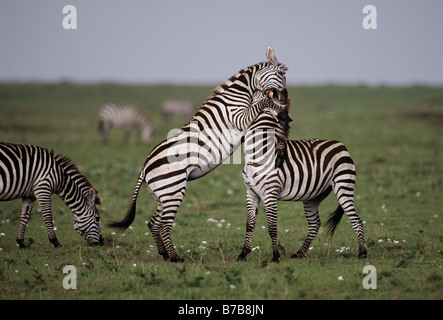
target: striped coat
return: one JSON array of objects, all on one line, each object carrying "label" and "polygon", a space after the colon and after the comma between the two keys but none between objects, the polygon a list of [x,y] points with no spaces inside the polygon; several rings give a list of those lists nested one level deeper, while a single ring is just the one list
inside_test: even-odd
[{"label": "striped coat", "polygon": [[22,198],[22,208],[20,218],[20,226],[17,241],[20,247],[24,247],[24,235],[26,226],[29,220],[34,201],[38,201],[43,217],[50,242],[56,247],[60,246],[54,231],[51,204],[51,194],[57,194],[66,204],[74,214],[74,229],[92,245],[102,244],[103,242],[100,230],[99,220],[100,216],[96,206],[100,201],[96,191],[84,175],[80,172],[72,161],[62,154],[55,154],[50,150],[32,145],[0,143],[0,200],[7,201]]},{"label": "striped coat", "polygon": [[256,64],[241,70],[216,88],[213,93],[203,104],[191,120],[175,133],[159,144],[150,152],[141,169],[126,216],[121,222],[110,222],[109,226],[121,229],[127,228],[135,218],[135,206],[140,187],[144,183],[158,204],[156,212],[148,224],[158,249],[159,254],[173,262],[179,262],[184,261],[175,251],[171,238],[171,229],[175,217],[186,192],[187,181],[197,179],[207,174],[216,168],[234,152],[241,143],[245,130],[249,127],[261,110],[262,105],[252,103],[261,91],[264,95],[272,91],[282,100],[287,98],[285,78],[286,67],[278,62],[270,47],[267,53],[268,61]]},{"label": "striped coat", "polygon": [[[328,195],[332,191],[338,200],[339,206],[328,221],[331,237],[344,212],[347,215],[358,237],[359,247],[359,258],[366,258],[366,248],[364,242],[363,225],[354,207],[354,190],[356,175],[355,165],[346,148],[341,142],[333,140],[310,139],[304,140],[288,140],[289,128],[288,123],[290,119],[288,112],[290,104],[288,100],[283,102],[284,110],[278,114],[273,109],[266,109],[257,118],[246,133],[244,146],[245,162],[243,177],[247,190],[247,213],[246,234],[243,249],[237,260],[245,260],[247,255],[251,250],[251,242],[260,200],[264,203],[268,224],[268,229],[273,245],[273,257],[271,261],[278,262],[280,255],[277,242],[277,200],[303,202],[305,214],[308,222],[308,235],[299,251],[291,257],[304,257],[310,244],[315,237],[321,225],[318,212],[319,205]],[[264,105],[272,105],[277,102],[266,98]]]}]

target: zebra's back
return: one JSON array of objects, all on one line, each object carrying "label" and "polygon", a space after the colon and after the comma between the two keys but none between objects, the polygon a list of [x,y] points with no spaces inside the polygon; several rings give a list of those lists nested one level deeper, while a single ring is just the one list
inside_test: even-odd
[{"label": "zebra's back", "polygon": [[37,183],[45,178],[55,166],[54,154],[52,150],[48,150],[44,148],[32,145],[15,144],[7,143],[0,143],[0,200],[11,200],[24,197],[33,197],[33,192]]},{"label": "zebra's back", "polygon": [[303,140],[287,140],[286,158],[279,173],[282,184],[279,200],[298,201],[303,201],[316,198],[332,188],[334,180],[338,177],[341,179],[348,179],[350,183],[355,184],[355,165],[346,147],[340,141],[334,140],[307,139]]},{"label": "zebra's back", "polygon": [[121,127],[147,126],[151,126],[151,121],[147,115],[142,111],[132,106],[128,105],[106,104],[101,107],[99,114],[100,121],[108,123],[112,126]]}]

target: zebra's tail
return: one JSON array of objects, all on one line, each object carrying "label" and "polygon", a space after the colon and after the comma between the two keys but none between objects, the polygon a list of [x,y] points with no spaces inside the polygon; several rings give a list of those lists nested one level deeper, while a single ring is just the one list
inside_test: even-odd
[{"label": "zebra's tail", "polygon": [[119,230],[123,230],[127,228],[131,225],[135,218],[136,210],[136,202],[140,188],[143,183],[145,176],[145,174],[144,169],[142,169],[139,177],[134,189],[132,198],[125,216],[122,221],[116,222],[110,222],[106,225],[110,228],[119,229]]},{"label": "zebra's tail", "polygon": [[337,227],[340,222],[344,212],[343,208],[339,205],[336,210],[332,213],[331,214],[325,224],[326,228],[326,234],[328,235],[332,238],[333,235]]}]

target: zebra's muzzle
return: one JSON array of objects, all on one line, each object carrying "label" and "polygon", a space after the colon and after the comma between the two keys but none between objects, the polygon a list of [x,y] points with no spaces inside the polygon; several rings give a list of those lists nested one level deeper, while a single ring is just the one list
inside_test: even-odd
[{"label": "zebra's muzzle", "polygon": [[287,100],[288,96],[288,92],[286,88],[284,88],[280,91],[274,88],[275,89],[268,90],[268,92],[266,92],[266,96],[271,99],[272,99],[276,98],[278,101],[283,102]]},{"label": "zebra's muzzle", "polygon": [[102,236],[100,235],[98,242],[96,241],[92,241],[90,240],[88,241],[90,246],[103,246],[104,244],[104,240]]}]

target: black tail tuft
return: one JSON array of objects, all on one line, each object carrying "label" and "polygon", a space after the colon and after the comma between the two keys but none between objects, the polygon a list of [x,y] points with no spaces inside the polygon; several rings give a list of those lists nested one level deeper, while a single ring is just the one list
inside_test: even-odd
[{"label": "black tail tuft", "polygon": [[335,211],[329,216],[329,218],[325,224],[326,226],[326,234],[330,236],[332,238],[333,235],[337,227],[340,222],[344,212],[343,208],[339,205]]},{"label": "black tail tuft", "polygon": [[129,227],[131,225],[135,218],[136,206],[135,201],[131,201],[130,205],[124,218],[124,219],[118,222],[109,222],[106,227],[117,229],[122,231]]}]

